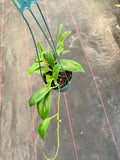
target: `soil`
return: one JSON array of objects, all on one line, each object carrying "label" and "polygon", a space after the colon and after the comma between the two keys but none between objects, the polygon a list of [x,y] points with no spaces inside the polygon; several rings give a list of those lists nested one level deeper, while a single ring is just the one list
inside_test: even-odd
[{"label": "soil", "polygon": [[[65,72],[59,72],[59,73],[58,77],[57,82],[59,85],[60,89],[61,89],[67,85],[68,83],[68,81],[64,73]],[[72,72],[69,71],[65,71],[66,74],[69,80],[70,81],[72,77]],[[46,85],[47,83],[46,78],[46,74],[48,75],[52,75],[52,72],[50,71],[48,72],[45,74],[43,76],[45,80]],[[54,83],[54,82],[53,80],[51,85],[52,87],[56,86]],[[53,89],[58,89],[58,87],[57,87]]]}]

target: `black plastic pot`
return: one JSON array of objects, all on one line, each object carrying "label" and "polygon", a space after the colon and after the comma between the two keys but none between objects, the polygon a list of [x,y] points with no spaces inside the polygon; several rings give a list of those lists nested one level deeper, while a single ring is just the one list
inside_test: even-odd
[{"label": "black plastic pot", "polygon": [[[59,72],[58,79],[57,78],[57,83],[58,83],[60,88],[60,92],[64,92],[68,91],[69,87],[70,89],[72,78],[72,72],[68,71],[65,71],[66,74],[69,80],[69,83],[64,73],[63,72]],[[46,75],[52,75],[52,72],[50,71],[48,72],[47,73],[43,75],[44,82],[47,84],[46,79]],[[54,83],[54,82],[53,80],[51,85],[52,87],[56,86]],[[54,89],[54,90],[58,90],[58,87],[57,87],[55,88]]]}]

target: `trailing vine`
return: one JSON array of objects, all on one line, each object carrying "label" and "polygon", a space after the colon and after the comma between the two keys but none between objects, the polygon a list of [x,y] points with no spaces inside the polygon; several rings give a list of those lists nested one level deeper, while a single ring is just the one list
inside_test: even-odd
[{"label": "trailing vine", "polygon": [[[55,116],[57,116],[56,122],[57,120],[57,138],[58,142],[56,154],[55,155],[52,159],[48,159],[46,155],[44,154],[46,153],[43,153],[44,157],[48,160],[55,160],[58,154],[59,150],[59,143],[60,145],[59,141],[60,143],[59,130],[59,124],[61,121],[59,118],[59,111],[60,97],[60,89],[59,87],[59,91],[58,102],[58,112]],[[50,118],[54,118],[54,116],[52,117]]]},{"label": "trailing vine", "polygon": [[[56,37],[57,45],[56,49],[56,53],[52,53],[51,49],[44,50],[42,45],[40,41],[38,41],[37,45],[39,53],[39,57],[38,55],[35,59],[34,65],[33,63],[28,70],[28,75],[32,73],[36,74],[40,74],[43,75],[43,79],[45,83],[45,86],[41,89],[34,93],[31,97],[29,101],[29,104],[31,107],[37,104],[37,110],[39,115],[43,121],[39,124],[38,130],[39,134],[43,140],[45,139],[45,135],[48,127],[51,120],[56,117],[57,123],[57,139],[58,143],[57,148],[55,155],[52,159],[49,159],[43,152],[45,158],[48,160],[55,160],[58,154],[59,150],[59,140],[60,142],[59,133],[59,124],[61,120],[59,118],[59,112],[60,96],[60,92],[64,92],[68,90],[70,87],[71,82],[72,78],[72,72],[84,72],[84,70],[81,65],[77,62],[72,60],[66,59],[58,59],[58,56],[71,52],[68,50],[64,50],[64,42],[67,37],[71,34],[71,31],[64,32],[61,36],[62,25],[61,24],[58,28]],[[58,101],[58,109],[57,114],[56,114],[51,117],[49,117],[50,107],[51,91],[56,88],[59,92]],[[57,57],[56,55],[57,52]]]}]

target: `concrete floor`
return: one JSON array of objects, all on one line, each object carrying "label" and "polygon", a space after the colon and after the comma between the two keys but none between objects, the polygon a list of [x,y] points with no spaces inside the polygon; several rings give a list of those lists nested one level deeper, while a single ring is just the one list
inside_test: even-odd
[{"label": "concrete floor", "polygon": [[[85,74],[81,73],[74,73],[72,84],[70,90],[66,93],[67,107],[65,103],[64,94],[61,94],[60,111],[60,117],[62,121],[60,125],[60,148],[57,160],[120,160],[120,9],[114,7],[117,1],[81,0],[40,0],[39,4],[46,18],[48,18],[54,40],[55,38],[57,28],[61,23],[64,26],[63,31],[72,30],[72,34],[65,43],[65,48],[72,50],[68,55],[64,55],[65,58],[69,58],[75,60],[81,64],[85,70]],[[56,151],[57,142],[56,131],[56,124],[54,119],[50,124],[44,141],[41,139],[37,131],[41,120],[38,115],[36,108],[29,108],[28,101],[32,93],[43,87],[43,83],[40,77],[36,75],[28,76],[27,72],[29,65],[33,63],[36,56],[34,45],[30,33],[18,11],[10,0],[0,0],[0,21],[1,49],[0,67],[2,79],[0,87],[1,96],[0,129],[0,160],[44,160],[43,153],[44,151],[49,158],[53,157]],[[29,21],[34,32],[36,40],[40,39],[46,49],[49,47],[45,39],[28,12],[28,10],[25,14]],[[57,112],[57,102],[56,91],[53,90],[51,100],[51,109],[50,116]],[[41,23],[41,18],[33,5],[33,9]]]}]

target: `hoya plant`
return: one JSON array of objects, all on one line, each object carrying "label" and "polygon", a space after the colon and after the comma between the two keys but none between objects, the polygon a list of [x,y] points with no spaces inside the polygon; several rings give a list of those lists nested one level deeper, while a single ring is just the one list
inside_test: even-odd
[{"label": "hoya plant", "polygon": [[[42,120],[38,128],[39,135],[40,135],[42,139],[45,139],[45,134],[47,130],[49,124],[52,119],[56,117],[57,125],[58,146],[56,153],[53,159],[54,160],[57,156],[59,148],[59,122],[61,121],[59,118],[59,108],[60,96],[60,92],[64,92],[68,90],[69,89],[72,78],[72,72],[84,72],[84,70],[80,64],[75,61],[68,59],[60,59],[61,54],[62,55],[71,52],[68,50],[64,50],[64,42],[67,37],[71,34],[71,31],[68,31],[61,34],[62,26],[64,25],[60,25],[58,28],[56,36],[57,45],[55,53],[54,52],[53,54],[51,49],[44,50],[40,40],[38,41],[37,45],[39,53],[39,54],[40,55],[35,58],[35,62],[32,64],[28,70],[28,75],[32,74],[30,73],[37,74],[42,74],[43,81],[45,82],[45,86],[41,89],[34,93],[31,97],[29,101],[29,105],[32,106],[37,105],[37,109],[38,113]],[[51,93],[53,89],[57,90],[59,94],[58,99],[58,110],[56,114],[49,118]],[[45,154],[44,155],[45,158],[48,159]]]}]

